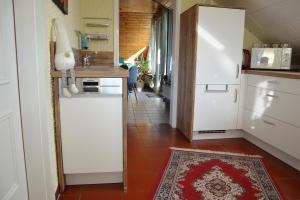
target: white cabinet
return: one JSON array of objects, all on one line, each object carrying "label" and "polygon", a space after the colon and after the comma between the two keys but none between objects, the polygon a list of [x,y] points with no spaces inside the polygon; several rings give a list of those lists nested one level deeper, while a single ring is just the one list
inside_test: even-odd
[{"label": "white cabinet", "polygon": [[194,124],[193,131],[218,130],[222,130],[237,129],[238,106],[240,85],[196,85],[195,90],[195,96],[194,119]]},{"label": "white cabinet", "polygon": [[242,57],[244,26],[245,12],[244,10],[236,9],[220,8],[199,6],[198,17],[198,25],[197,52],[196,84],[240,84],[240,78]]},{"label": "white cabinet", "polygon": [[284,92],[280,92],[275,90],[264,89],[251,86],[248,86],[247,90],[246,103],[246,109],[260,113],[263,115],[267,115],[290,124],[300,127],[300,106],[298,106],[300,99],[300,95],[295,95]]},{"label": "white cabinet", "polygon": [[122,109],[122,95],[112,97],[108,96],[101,97],[60,98],[61,127],[64,169],[64,174],[77,174],[96,173],[119,172],[123,172],[123,162]]},{"label": "white cabinet", "polygon": [[300,160],[300,147],[299,143],[300,139],[300,128],[288,124],[267,116],[260,114],[262,113],[257,113],[246,110],[244,114],[244,130],[265,142],[296,158]]},{"label": "white cabinet", "polygon": [[300,85],[300,80],[296,79],[292,79],[275,77],[266,76],[256,75],[247,75],[247,85],[253,86],[256,87],[261,88],[278,91],[284,92],[292,94],[300,95],[300,90],[299,83]]},{"label": "white cabinet", "polygon": [[211,138],[237,137],[226,130],[238,129],[239,101],[239,96],[241,80],[241,68],[244,30],[245,10],[241,9],[222,8],[218,7],[195,6],[181,14],[181,22],[179,64],[179,76],[177,110],[177,128],[190,140],[201,138],[207,133],[215,132],[216,137],[210,134]]},{"label": "white cabinet", "polygon": [[300,159],[300,147],[299,143],[300,139],[300,109],[299,105],[300,99],[299,90],[300,80],[283,78],[253,75],[247,75],[247,85],[245,97],[245,107],[243,121],[243,129],[257,138],[265,142],[287,154],[297,159]]}]

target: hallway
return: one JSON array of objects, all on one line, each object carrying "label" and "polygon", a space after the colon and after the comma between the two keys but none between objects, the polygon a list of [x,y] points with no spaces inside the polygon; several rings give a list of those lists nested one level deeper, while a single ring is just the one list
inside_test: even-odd
[{"label": "hallway", "polygon": [[283,195],[288,200],[300,200],[300,192],[299,188],[300,182],[300,173],[269,154],[243,139],[206,140],[189,143],[176,129],[172,129],[169,125],[162,125],[142,126],[130,125],[128,128],[128,191],[123,193],[121,184],[100,185],[82,186],[69,186],[59,200],[118,200],[122,199],[131,200],[142,200],[151,199],[151,194],[159,180],[159,177],[164,163],[168,156],[169,147],[172,146],[187,148],[194,148],[207,150],[231,152],[261,155],[265,158],[265,164],[270,174],[275,181]]}]

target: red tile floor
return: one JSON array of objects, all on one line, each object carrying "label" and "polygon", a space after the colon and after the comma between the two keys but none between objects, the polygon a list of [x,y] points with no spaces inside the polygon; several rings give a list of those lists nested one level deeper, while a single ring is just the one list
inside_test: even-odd
[{"label": "red tile floor", "polygon": [[121,184],[96,185],[78,186],[68,186],[65,191],[58,200],[143,200],[150,199],[150,195],[153,188],[159,179],[160,172],[163,166],[163,162],[167,157],[170,146],[189,148],[195,148],[209,150],[231,152],[261,155],[265,158],[265,164],[270,174],[276,182],[283,195],[289,200],[300,200],[300,173],[274,157],[257,147],[243,139],[206,140],[189,143],[179,132],[167,125],[141,125],[140,126],[132,125],[128,127],[128,191],[123,193]]}]

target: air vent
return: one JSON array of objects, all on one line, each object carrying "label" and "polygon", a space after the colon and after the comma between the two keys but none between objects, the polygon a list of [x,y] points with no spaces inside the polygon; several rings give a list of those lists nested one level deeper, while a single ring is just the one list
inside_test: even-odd
[{"label": "air vent", "polygon": [[224,133],[227,131],[223,130],[211,130],[207,131],[198,131],[199,134],[206,134],[219,133]]}]

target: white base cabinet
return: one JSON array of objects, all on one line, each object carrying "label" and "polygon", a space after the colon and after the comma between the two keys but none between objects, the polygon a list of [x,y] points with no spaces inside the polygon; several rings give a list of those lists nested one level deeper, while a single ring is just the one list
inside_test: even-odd
[{"label": "white base cabinet", "polygon": [[300,139],[300,128],[296,127],[269,117],[262,115],[259,113],[252,112],[246,110],[244,113],[244,130],[265,142],[296,158],[300,160],[300,147],[299,143]]},{"label": "white base cabinet", "polygon": [[300,88],[299,90],[300,80],[264,76],[254,75],[247,75],[247,84],[245,98],[245,105],[243,121],[243,129],[247,132],[259,139],[269,144],[296,159],[300,160],[300,147],[299,143],[300,139],[300,109],[299,105],[300,99]]},{"label": "white base cabinet", "polygon": [[123,171],[123,141],[122,118],[122,95],[111,97],[110,96],[104,97],[60,98],[61,127],[64,169],[64,174],[74,174],[103,173],[114,173]]}]

